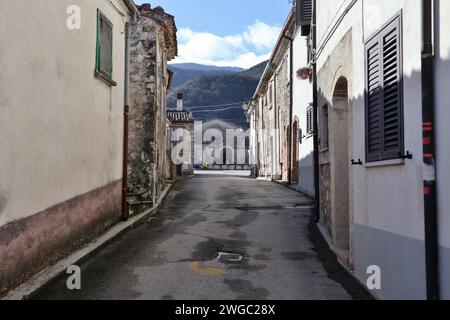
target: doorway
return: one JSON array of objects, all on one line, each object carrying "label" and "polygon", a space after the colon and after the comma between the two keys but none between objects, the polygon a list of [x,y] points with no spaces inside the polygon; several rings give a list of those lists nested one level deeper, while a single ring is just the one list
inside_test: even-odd
[{"label": "doorway", "polygon": [[349,179],[349,113],[348,82],[345,77],[340,77],[337,82],[333,94],[333,99],[330,110],[330,114],[328,114],[330,127],[329,142],[331,170],[331,223],[333,240],[336,252],[341,261],[348,265],[350,258],[350,236]]}]

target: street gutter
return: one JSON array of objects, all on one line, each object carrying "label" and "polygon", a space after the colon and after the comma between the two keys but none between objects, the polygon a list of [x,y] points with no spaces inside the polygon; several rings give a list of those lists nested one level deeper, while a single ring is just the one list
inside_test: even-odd
[{"label": "street gutter", "polygon": [[344,288],[354,300],[380,300],[373,292],[369,291],[366,287],[354,273],[341,263],[332,248],[331,240],[323,228],[319,224],[315,222],[314,216],[312,216],[308,226],[309,238],[313,245],[318,258],[331,279],[341,284]]},{"label": "street gutter", "polygon": [[65,273],[68,267],[74,265],[79,265],[90,257],[109,244],[118,237],[128,231],[146,222],[150,216],[156,212],[169,192],[173,184],[168,184],[158,199],[155,205],[150,209],[140,214],[130,218],[126,221],[118,223],[101,236],[90,243],[86,246],[67,257],[59,261],[52,266],[39,273],[30,280],[8,293],[5,297],[0,300],[28,300],[42,288],[57,277]]}]

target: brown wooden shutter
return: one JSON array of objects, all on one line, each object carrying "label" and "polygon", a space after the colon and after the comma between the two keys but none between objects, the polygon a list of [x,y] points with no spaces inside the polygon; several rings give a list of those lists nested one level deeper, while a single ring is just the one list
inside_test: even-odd
[{"label": "brown wooden shutter", "polygon": [[401,37],[401,21],[399,16],[376,36],[366,43],[366,86],[367,90],[366,95],[366,157],[369,162],[399,158],[403,154],[402,100]]},{"label": "brown wooden shutter", "polygon": [[312,19],[313,15],[313,4],[312,0],[297,0],[296,3],[297,22],[297,26],[301,28],[301,35],[304,36],[308,36],[311,30]]}]

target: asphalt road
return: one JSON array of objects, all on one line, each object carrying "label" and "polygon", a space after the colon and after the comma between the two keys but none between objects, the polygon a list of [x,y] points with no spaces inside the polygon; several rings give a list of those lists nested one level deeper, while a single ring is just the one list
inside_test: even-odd
[{"label": "asphalt road", "polygon": [[93,256],[81,266],[82,272],[82,290],[69,291],[66,285],[66,276],[62,276],[39,292],[33,299],[202,299],[226,300],[241,299],[351,299],[352,295],[344,287],[335,276],[329,274],[308,236],[308,224],[312,213],[310,201],[298,193],[278,184],[235,176],[216,175],[203,175],[177,183],[168,195],[159,211],[147,222],[124,234]]}]

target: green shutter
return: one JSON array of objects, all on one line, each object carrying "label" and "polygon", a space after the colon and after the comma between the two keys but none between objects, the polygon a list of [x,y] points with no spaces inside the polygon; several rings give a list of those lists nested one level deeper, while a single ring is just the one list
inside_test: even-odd
[{"label": "green shutter", "polygon": [[108,79],[112,79],[113,65],[113,25],[111,21],[99,10],[97,10],[97,30],[96,53],[96,72],[108,78]]}]

